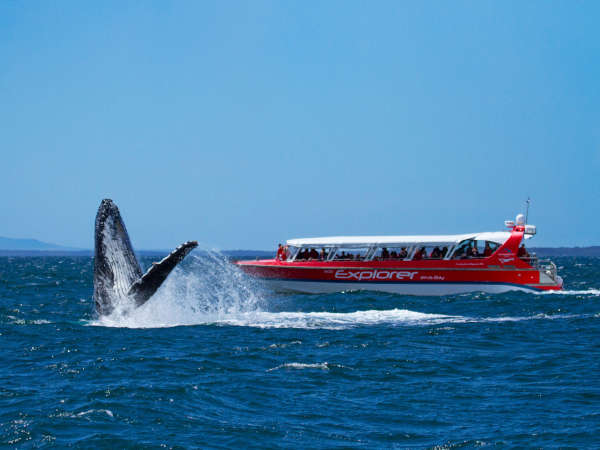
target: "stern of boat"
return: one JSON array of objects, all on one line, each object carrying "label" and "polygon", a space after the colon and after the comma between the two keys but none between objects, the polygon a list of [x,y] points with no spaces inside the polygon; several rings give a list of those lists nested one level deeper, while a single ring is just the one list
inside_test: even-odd
[{"label": "stern of boat", "polygon": [[536,287],[543,290],[561,290],[563,286],[563,279],[557,274],[557,267],[554,262],[548,259],[540,259],[534,254],[533,256],[526,258],[521,257],[520,259],[527,263],[532,268],[536,269],[539,273],[539,283]]},{"label": "stern of boat", "polygon": [[551,290],[561,290],[563,286],[563,279],[557,273],[557,267],[553,261],[549,260],[539,259],[535,258],[536,262],[535,266],[539,272],[539,282],[541,286],[546,289]]}]

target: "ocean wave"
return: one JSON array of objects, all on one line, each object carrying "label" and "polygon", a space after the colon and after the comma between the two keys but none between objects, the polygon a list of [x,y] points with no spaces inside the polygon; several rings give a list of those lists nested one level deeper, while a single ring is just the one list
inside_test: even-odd
[{"label": "ocean wave", "polygon": [[540,295],[581,295],[600,296],[600,289],[589,288],[585,290],[569,290],[549,291],[545,291]]},{"label": "ocean wave", "polygon": [[87,416],[88,415],[98,413],[105,414],[113,419],[114,415],[111,410],[105,409],[89,409],[91,410],[84,411],[74,414],[74,416],[79,417]]},{"label": "ocean wave", "polygon": [[19,319],[13,316],[7,316],[8,319],[10,319],[7,323],[15,325],[41,325],[48,324],[53,323],[49,321],[44,319],[37,319],[33,320],[27,319]]}]

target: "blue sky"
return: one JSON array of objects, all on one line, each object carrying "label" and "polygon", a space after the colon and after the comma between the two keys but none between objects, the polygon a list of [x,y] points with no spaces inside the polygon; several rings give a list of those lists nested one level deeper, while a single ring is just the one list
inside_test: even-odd
[{"label": "blue sky", "polygon": [[93,220],[101,198],[110,197],[118,203],[136,248],[168,248],[190,238],[210,247],[268,249],[286,238],[351,234],[426,234],[496,230],[521,210],[527,196],[533,197],[529,221],[539,226],[535,245],[600,245],[600,152],[600,2],[584,2],[457,2],[354,2],[350,1],[154,2],[5,1],[0,3],[0,148],[2,164],[0,215],[0,236],[31,237],[70,246],[93,247]]}]

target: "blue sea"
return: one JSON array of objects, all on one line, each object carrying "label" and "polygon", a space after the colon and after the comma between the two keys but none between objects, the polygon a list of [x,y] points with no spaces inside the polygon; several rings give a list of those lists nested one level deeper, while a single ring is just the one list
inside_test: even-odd
[{"label": "blue sea", "polygon": [[599,448],[600,444],[600,258],[554,258],[565,281],[565,292],[545,294],[517,293],[490,295],[480,293],[440,297],[414,297],[368,292],[347,292],[330,295],[284,295],[274,293],[242,274],[218,254],[191,254],[147,304],[137,310],[119,309],[111,317],[97,318],[93,306],[93,259],[86,257],[1,257],[0,266],[0,444],[10,447],[188,448],[349,448],[467,448],[483,446]]}]

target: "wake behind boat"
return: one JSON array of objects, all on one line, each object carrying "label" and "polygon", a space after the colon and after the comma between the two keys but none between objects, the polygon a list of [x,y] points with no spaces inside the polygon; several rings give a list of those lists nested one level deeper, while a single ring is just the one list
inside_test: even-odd
[{"label": "wake behind boat", "polygon": [[478,291],[498,293],[514,290],[542,292],[562,289],[563,281],[557,273],[556,265],[552,261],[539,259],[526,251],[524,241],[536,235],[536,227],[525,223],[525,217],[520,213],[514,221],[505,221],[509,231],[489,232],[453,235],[395,236],[360,236],[295,239],[288,240],[285,247],[280,247],[274,259],[238,261],[237,265],[246,273],[264,281],[275,290],[310,293],[327,293],[351,290],[368,290],[410,295],[448,295]]}]

